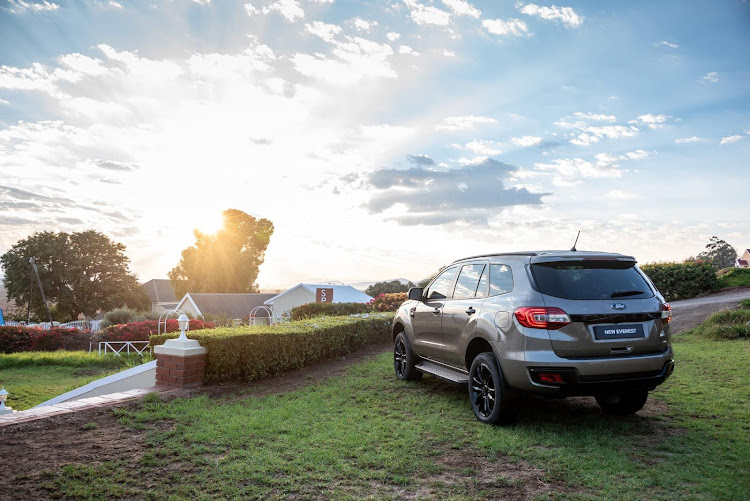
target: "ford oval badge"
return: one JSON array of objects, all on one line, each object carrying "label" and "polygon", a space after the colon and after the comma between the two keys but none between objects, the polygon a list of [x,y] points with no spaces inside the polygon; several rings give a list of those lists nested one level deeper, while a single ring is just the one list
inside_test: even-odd
[{"label": "ford oval badge", "polygon": [[623,310],[627,308],[627,307],[625,304],[621,303],[615,303],[611,305],[611,308],[615,310]]}]

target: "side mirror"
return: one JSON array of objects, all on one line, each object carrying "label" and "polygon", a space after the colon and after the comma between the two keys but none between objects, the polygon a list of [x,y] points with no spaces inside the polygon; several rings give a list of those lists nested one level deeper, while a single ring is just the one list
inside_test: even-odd
[{"label": "side mirror", "polygon": [[413,300],[422,300],[423,291],[424,289],[420,287],[413,287],[415,288],[410,288],[408,292],[408,299]]}]

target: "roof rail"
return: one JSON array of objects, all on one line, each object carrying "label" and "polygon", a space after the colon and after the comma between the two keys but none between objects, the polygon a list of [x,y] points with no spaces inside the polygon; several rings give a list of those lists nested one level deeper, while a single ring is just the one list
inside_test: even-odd
[{"label": "roof rail", "polygon": [[498,253],[491,253],[472,256],[459,259],[455,260],[452,264],[457,262],[466,260],[494,256],[535,256],[539,254],[536,252],[502,252]]}]

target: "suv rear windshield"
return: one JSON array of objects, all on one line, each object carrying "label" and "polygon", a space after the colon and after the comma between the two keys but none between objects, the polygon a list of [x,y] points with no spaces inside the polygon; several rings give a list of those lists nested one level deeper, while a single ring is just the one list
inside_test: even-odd
[{"label": "suv rear windshield", "polygon": [[531,268],[541,293],[560,298],[578,300],[643,298],[652,297],[653,293],[644,279],[635,268],[635,263],[631,261],[601,260],[586,260],[582,261],[549,262],[533,264]]}]

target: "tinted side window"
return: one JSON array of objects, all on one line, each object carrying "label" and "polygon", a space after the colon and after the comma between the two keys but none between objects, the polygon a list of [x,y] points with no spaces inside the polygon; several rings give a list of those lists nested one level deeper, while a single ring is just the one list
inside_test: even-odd
[{"label": "tinted side window", "polygon": [[443,299],[448,297],[450,293],[450,290],[456,270],[455,266],[442,272],[433,282],[430,286],[427,292],[427,297],[431,299]]},{"label": "tinted side window", "polygon": [[490,289],[489,296],[492,296],[506,293],[512,291],[514,282],[513,281],[512,272],[510,267],[506,265],[496,264],[490,264]]},{"label": "tinted side window", "polygon": [[[454,290],[453,299],[459,299],[472,298],[476,297],[478,287],[485,265],[483,264],[468,264],[461,267],[456,285]],[[482,290],[479,297],[483,296],[484,290]]]}]

